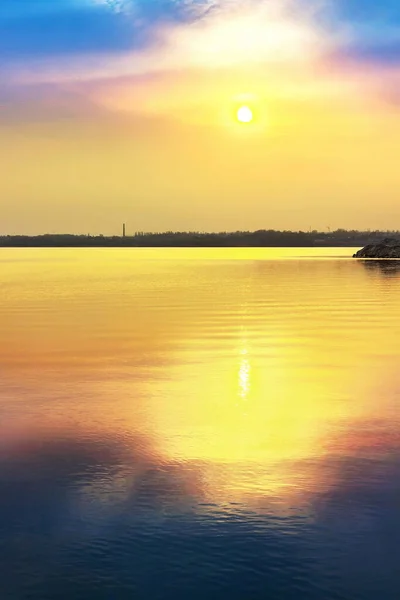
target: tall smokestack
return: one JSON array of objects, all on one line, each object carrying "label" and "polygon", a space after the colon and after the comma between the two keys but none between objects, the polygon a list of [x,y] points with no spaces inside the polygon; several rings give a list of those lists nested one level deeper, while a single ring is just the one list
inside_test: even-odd
[{"label": "tall smokestack", "polygon": [[123,236],[125,239],[126,235],[126,225],[124,222],[123,227]]}]

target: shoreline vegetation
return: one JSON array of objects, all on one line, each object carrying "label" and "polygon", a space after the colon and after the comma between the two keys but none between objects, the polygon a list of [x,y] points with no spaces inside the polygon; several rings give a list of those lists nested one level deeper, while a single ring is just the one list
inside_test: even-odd
[{"label": "shoreline vegetation", "polygon": [[47,234],[35,236],[19,235],[0,235],[0,247],[138,247],[355,247],[378,243],[385,237],[400,238],[400,231],[363,231],[339,229],[331,232],[307,231],[286,231],[268,230],[209,233],[205,232],[174,232],[152,233],[138,232],[133,235],[119,236],[56,234]]}]

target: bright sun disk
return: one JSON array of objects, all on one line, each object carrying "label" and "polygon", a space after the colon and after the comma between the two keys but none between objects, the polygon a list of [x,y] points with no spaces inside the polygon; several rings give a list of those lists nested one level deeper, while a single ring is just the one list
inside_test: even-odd
[{"label": "bright sun disk", "polygon": [[238,109],[237,113],[237,117],[240,122],[245,123],[250,123],[253,119],[253,113],[249,106],[242,106]]}]

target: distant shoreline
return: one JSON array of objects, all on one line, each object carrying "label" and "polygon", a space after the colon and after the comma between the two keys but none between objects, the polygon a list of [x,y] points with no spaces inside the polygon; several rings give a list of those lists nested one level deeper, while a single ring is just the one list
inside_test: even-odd
[{"label": "distant shoreline", "polygon": [[0,236],[0,247],[9,248],[16,247],[83,248],[90,247],[94,248],[107,247],[119,248],[128,247],[157,248],[169,247],[188,248],[219,248],[240,247],[244,248],[259,247],[347,247],[351,248],[360,247],[370,244],[377,243],[386,237],[400,237],[400,232],[395,231],[349,231],[340,229],[332,232],[302,232],[263,230],[252,232],[241,231],[235,232],[208,233],[186,232],[144,233],[139,232],[132,236],[102,236],[58,234],[48,234],[35,236],[13,235],[6,235]]}]

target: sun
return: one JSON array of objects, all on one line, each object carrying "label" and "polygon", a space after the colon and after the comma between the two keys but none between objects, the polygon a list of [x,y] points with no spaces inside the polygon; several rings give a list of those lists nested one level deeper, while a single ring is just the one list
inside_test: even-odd
[{"label": "sun", "polygon": [[253,121],[253,112],[249,106],[245,105],[243,105],[238,109],[237,114],[237,119],[242,123],[249,123]]}]

